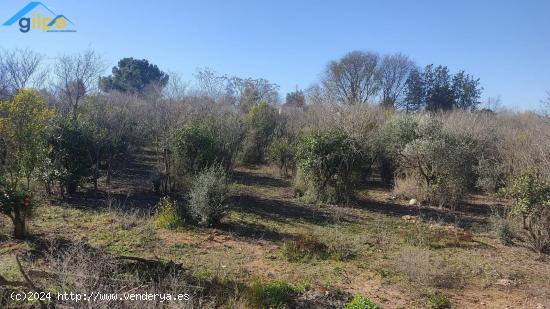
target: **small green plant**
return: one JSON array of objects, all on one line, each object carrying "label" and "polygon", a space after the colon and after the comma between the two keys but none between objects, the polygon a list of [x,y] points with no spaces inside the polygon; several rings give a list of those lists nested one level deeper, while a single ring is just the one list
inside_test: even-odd
[{"label": "small green plant", "polygon": [[319,240],[316,236],[308,235],[300,235],[294,239],[287,241],[283,244],[282,249],[283,254],[287,259],[289,261],[311,260],[312,258],[325,259],[329,256],[329,250],[328,246]]},{"label": "small green plant", "polygon": [[180,214],[176,204],[177,203],[166,197],[161,199],[157,205],[157,210],[154,219],[154,225],[160,228],[173,229],[177,229],[183,225],[183,221]]},{"label": "small green plant", "polygon": [[529,236],[529,240],[534,250],[542,253],[550,250],[550,186],[539,173],[532,171],[528,171],[521,176],[513,180],[511,184],[503,190],[505,195],[513,200],[513,205],[511,211],[512,215],[520,216],[523,221],[523,227],[527,232]]},{"label": "small green plant", "polygon": [[284,138],[278,138],[273,141],[270,146],[268,150],[268,157],[269,161],[277,165],[280,174],[284,176],[289,175],[289,171],[293,171],[295,168],[295,147],[288,139]]},{"label": "small green plant", "polygon": [[288,283],[283,281],[275,281],[268,284],[258,280],[251,285],[248,290],[248,295],[249,305],[255,308],[287,308],[294,295],[299,292],[299,289]]},{"label": "small green plant", "polygon": [[495,233],[500,242],[505,245],[511,245],[515,236],[510,222],[510,221],[504,218],[495,216],[491,218],[492,227]]},{"label": "small green plant", "polygon": [[379,309],[380,307],[375,303],[368,298],[364,296],[358,295],[357,294],[354,298],[345,305],[345,309]]},{"label": "small green plant", "polygon": [[227,207],[226,202],[225,204],[228,191],[228,182],[227,175],[224,168],[220,165],[215,165],[205,169],[195,178],[189,194],[189,210],[192,216],[202,225],[211,226],[217,224],[222,218]]},{"label": "small green plant", "polygon": [[173,138],[173,146],[175,154],[175,166],[177,173],[181,176],[196,174],[205,168],[217,162],[222,160],[220,145],[210,127],[203,123],[196,122],[185,126],[177,131]]},{"label": "small green plant", "polygon": [[427,307],[430,309],[447,309],[451,308],[451,304],[449,300],[445,295],[436,293],[436,294],[431,295],[428,300]]}]

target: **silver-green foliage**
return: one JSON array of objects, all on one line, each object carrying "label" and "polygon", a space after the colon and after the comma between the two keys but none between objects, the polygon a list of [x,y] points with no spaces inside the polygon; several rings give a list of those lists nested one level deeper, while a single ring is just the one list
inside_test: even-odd
[{"label": "silver-green foliage", "polygon": [[226,203],[226,199],[228,191],[228,178],[224,168],[219,165],[214,165],[206,168],[195,177],[189,195],[189,212],[198,223],[202,225],[212,226],[219,222],[223,215],[227,207]]}]

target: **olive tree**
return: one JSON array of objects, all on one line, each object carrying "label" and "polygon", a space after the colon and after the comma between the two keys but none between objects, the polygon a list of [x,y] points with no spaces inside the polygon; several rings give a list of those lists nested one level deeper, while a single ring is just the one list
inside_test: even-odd
[{"label": "olive tree", "polygon": [[363,155],[361,151],[362,147],[344,131],[340,129],[330,129],[320,130],[316,129],[302,134],[299,141],[296,157],[298,167],[305,178],[307,185],[306,189],[313,199],[333,203],[350,200],[353,189],[356,183],[356,178],[354,174],[355,169],[360,166]]},{"label": "olive tree", "polygon": [[505,195],[512,199],[513,205],[511,213],[514,215],[521,216],[523,223],[523,228],[528,232],[531,243],[534,249],[540,252],[545,252],[550,250],[550,184],[543,180],[540,174],[532,171],[528,171],[515,179],[504,190]]}]

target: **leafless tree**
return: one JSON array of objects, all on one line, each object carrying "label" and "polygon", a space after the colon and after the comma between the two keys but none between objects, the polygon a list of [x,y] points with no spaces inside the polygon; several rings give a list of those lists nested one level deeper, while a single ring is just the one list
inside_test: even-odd
[{"label": "leafless tree", "polygon": [[6,100],[9,96],[9,84],[7,74],[5,68],[3,64],[3,56],[4,55],[0,54],[0,100]]},{"label": "leafless tree", "polygon": [[101,57],[91,49],[80,54],[66,55],[60,56],[57,60],[54,69],[54,73],[57,79],[57,86],[63,99],[70,107],[73,117],[76,118],[79,104],[82,98],[90,91],[96,88],[100,74],[105,70],[105,66]]},{"label": "leafless tree", "polygon": [[545,116],[550,117],[550,90],[546,90],[547,98],[541,102],[542,104],[542,111]]},{"label": "leafless tree", "polygon": [[212,98],[215,102],[240,105],[246,110],[250,104],[260,101],[264,101],[271,104],[279,103],[279,93],[278,95],[279,86],[263,78],[242,78],[235,76],[221,75],[209,68],[202,68],[195,74],[200,94],[204,96]]},{"label": "leafless tree", "polygon": [[168,84],[164,87],[163,92],[166,97],[173,100],[179,100],[183,99],[186,93],[188,86],[188,82],[184,81],[182,77],[179,73],[175,72],[167,72],[170,77],[168,81]]},{"label": "leafless tree", "polygon": [[393,108],[402,96],[405,88],[407,79],[411,71],[414,67],[414,62],[404,55],[399,53],[391,55],[384,55],[380,68],[380,79],[382,91],[382,100],[381,102],[383,106]]},{"label": "leafless tree", "polygon": [[47,71],[42,69],[44,57],[40,54],[28,49],[24,49],[4,50],[0,59],[0,72],[2,76],[0,79],[1,84],[0,89],[9,94],[13,94],[19,89],[30,87],[39,88],[45,82],[47,75]]},{"label": "leafless tree", "polygon": [[198,85],[199,90],[202,95],[210,97],[216,100],[220,98],[225,95],[229,77],[226,75],[220,75],[215,71],[209,68],[203,68],[199,69],[195,75]]},{"label": "leafless tree", "polygon": [[356,104],[366,103],[380,92],[380,83],[379,68],[380,58],[378,54],[371,52],[354,51],[347,54],[338,61],[333,61],[328,64],[324,76],[322,80],[322,84],[326,91],[338,101],[342,103],[351,105]]},{"label": "leafless tree", "polygon": [[262,78],[254,79],[249,78],[241,81],[243,83],[239,86],[244,90],[240,93],[239,102],[240,106],[246,111],[251,105],[261,101],[265,102],[269,104],[275,104],[279,103],[279,92],[278,94],[279,86],[276,84],[272,83],[267,80]]}]

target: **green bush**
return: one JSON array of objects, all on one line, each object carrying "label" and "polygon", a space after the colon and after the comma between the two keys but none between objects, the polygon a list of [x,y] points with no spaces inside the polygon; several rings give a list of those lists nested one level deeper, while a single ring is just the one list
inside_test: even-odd
[{"label": "green bush", "polygon": [[277,110],[263,101],[253,106],[246,115],[246,121],[247,131],[243,145],[243,162],[251,164],[256,164],[265,162],[267,150],[274,136],[277,125]]},{"label": "green bush", "polygon": [[181,174],[195,174],[207,167],[215,163],[219,156],[219,149],[214,135],[211,130],[206,124],[193,123],[183,127],[176,132],[174,137],[175,163],[177,171]]},{"label": "green bush", "polygon": [[473,185],[472,179],[475,179],[474,170],[477,161],[474,142],[466,137],[458,137],[444,130],[441,122],[429,117],[420,117],[415,130],[417,138],[411,141],[401,150],[399,163],[401,171],[408,177],[412,177],[417,180],[417,185],[423,187],[422,191],[426,193],[427,202],[453,208],[458,204]]},{"label": "green bush", "polygon": [[54,124],[49,136],[49,142],[51,149],[49,156],[50,164],[47,171],[49,179],[58,180],[65,189],[66,192],[70,194],[76,192],[78,186],[81,183],[82,179],[91,175],[94,164],[93,149],[93,142],[91,138],[78,122],[69,118],[64,119],[60,118]]},{"label": "green bush", "polygon": [[271,309],[280,308],[287,308],[291,301],[293,296],[300,290],[284,281],[275,281],[267,284],[256,280],[248,290],[248,299],[251,306],[255,308],[267,308]]},{"label": "green bush", "polygon": [[295,168],[295,145],[286,138],[278,138],[273,141],[270,146],[268,156],[269,161],[277,165],[280,173],[281,174],[286,176],[289,175],[289,171],[293,171]]},{"label": "green bush", "polygon": [[501,243],[505,245],[509,245],[512,244],[514,237],[515,239],[515,234],[513,229],[511,221],[501,214],[497,208],[493,209],[493,214],[490,218],[491,226],[495,234]]},{"label": "green bush", "polygon": [[502,172],[500,164],[501,163],[494,159],[487,159],[482,157],[475,168],[475,170],[477,177],[476,186],[485,192],[490,193],[494,193],[498,191],[498,189],[502,187],[504,183],[503,181],[505,178]]},{"label": "green bush", "polygon": [[303,175],[308,186],[308,192],[314,200],[332,203],[350,200],[352,192],[357,182],[354,172],[361,164],[362,158],[362,154],[360,145],[343,131],[339,129],[329,129],[327,130],[315,130],[302,134],[298,143],[297,156],[297,164]]},{"label": "green bush", "polygon": [[196,176],[193,182],[189,195],[189,211],[193,218],[203,225],[211,226],[217,224],[223,216],[227,207],[226,203],[226,199],[228,191],[228,179],[224,168],[220,165],[214,165],[205,169]]},{"label": "green bush", "polygon": [[163,197],[156,206],[157,208],[154,218],[154,225],[160,228],[172,229],[176,229],[183,226],[184,220],[180,210],[177,206],[176,202],[172,201],[169,197]]},{"label": "green bush", "polygon": [[445,295],[436,293],[430,296],[428,301],[427,306],[430,309],[447,309],[451,308],[451,304],[449,300]]},{"label": "green bush", "polygon": [[410,114],[395,114],[383,125],[378,129],[375,135],[374,141],[377,157],[377,163],[383,182],[387,184],[393,184],[394,180],[394,175],[396,172],[402,151],[407,144],[419,137],[416,129],[418,126],[418,116]]},{"label": "green bush", "polygon": [[512,181],[504,190],[505,195],[513,200],[511,214],[522,217],[523,227],[529,234],[529,240],[534,249],[539,252],[545,252],[550,251],[550,184],[545,181],[540,173],[529,171],[523,174]]},{"label": "green bush", "polygon": [[380,308],[377,304],[373,302],[368,298],[364,296],[358,295],[357,294],[354,298],[345,305],[345,309],[378,309]]}]

